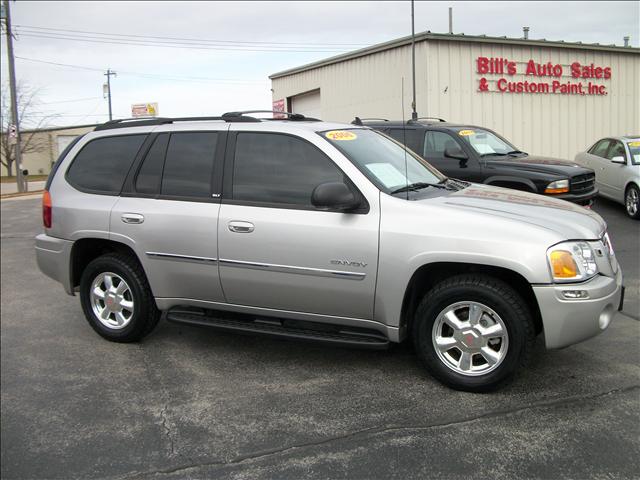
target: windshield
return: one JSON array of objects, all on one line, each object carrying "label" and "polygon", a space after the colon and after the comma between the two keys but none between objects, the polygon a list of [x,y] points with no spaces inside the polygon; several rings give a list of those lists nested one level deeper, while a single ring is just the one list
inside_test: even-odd
[{"label": "windshield", "polygon": [[634,140],[636,141],[628,142],[628,146],[631,158],[631,161],[633,165],[640,165],[640,140]]},{"label": "windshield", "polygon": [[379,132],[367,129],[348,129],[319,132],[319,134],[337,148],[348,158],[379,188],[386,193],[390,193],[400,188],[413,184],[438,184],[447,178],[420,157],[402,145]]},{"label": "windshield", "polygon": [[504,155],[515,152],[518,152],[517,148],[507,142],[496,135],[488,131],[480,129],[464,129],[459,131],[458,130],[458,135],[474,149],[480,156],[497,154],[500,155]]}]

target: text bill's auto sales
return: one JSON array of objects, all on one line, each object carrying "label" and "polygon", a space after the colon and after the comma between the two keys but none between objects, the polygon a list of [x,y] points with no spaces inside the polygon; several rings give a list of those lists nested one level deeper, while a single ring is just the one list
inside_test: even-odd
[{"label": "text bill's auto sales", "polygon": [[[562,64],[538,63],[533,60],[522,62],[511,61],[507,58],[489,57],[477,57],[476,62],[476,72],[482,75],[478,82],[478,91],[483,92],[512,93],[559,94],[576,95],[607,95],[607,85],[593,81],[596,80],[606,81],[611,79],[612,72],[610,67],[603,67],[592,64],[584,65],[577,61],[568,65],[568,71]],[[530,80],[513,80],[514,75],[525,75]],[[568,75],[572,80],[565,80]]]}]

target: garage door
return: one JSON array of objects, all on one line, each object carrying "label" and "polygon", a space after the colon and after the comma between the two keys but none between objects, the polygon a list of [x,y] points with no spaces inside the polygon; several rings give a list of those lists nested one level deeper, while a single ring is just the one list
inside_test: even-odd
[{"label": "garage door", "polygon": [[290,108],[293,113],[299,113],[309,117],[317,118],[321,118],[321,104],[320,89],[307,93],[290,97]]}]

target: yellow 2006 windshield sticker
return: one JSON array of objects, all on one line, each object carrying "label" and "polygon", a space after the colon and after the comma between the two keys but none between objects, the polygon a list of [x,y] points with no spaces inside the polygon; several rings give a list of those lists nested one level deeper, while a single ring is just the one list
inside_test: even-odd
[{"label": "yellow 2006 windshield sticker", "polygon": [[461,136],[470,136],[475,134],[476,133],[472,130],[462,130],[457,133]]},{"label": "yellow 2006 windshield sticker", "polygon": [[357,135],[351,131],[339,130],[334,131],[325,132],[325,136],[330,139],[336,141],[347,141],[356,139]]},{"label": "yellow 2006 windshield sticker", "polygon": [[640,147],[640,141],[636,141],[628,143],[629,147]]}]

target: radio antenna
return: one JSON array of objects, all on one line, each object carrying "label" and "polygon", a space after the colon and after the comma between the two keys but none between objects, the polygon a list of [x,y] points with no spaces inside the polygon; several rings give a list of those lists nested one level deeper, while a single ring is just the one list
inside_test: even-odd
[{"label": "radio antenna", "polygon": [[408,170],[407,155],[406,148],[407,150],[406,135],[405,115],[404,106],[404,76],[401,79],[401,94],[402,122],[403,142],[405,166],[405,170],[406,192],[406,200],[409,200],[409,188]]}]

